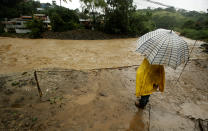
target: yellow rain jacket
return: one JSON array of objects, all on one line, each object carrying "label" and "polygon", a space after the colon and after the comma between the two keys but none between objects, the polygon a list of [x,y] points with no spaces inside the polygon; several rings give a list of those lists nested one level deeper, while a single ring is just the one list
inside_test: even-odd
[{"label": "yellow rain jacket", "polygon": [[165,75],[164,66],[162,65],[151,65],[146,58],[145,58],[140,66],[137,71],[136,78],[136,95],[137,97],[147,95],[153,94],[151,93],[155,91],[158,90],[153,88],[153,84],[157,84],[159,87],[159,91],[163,92],[164,91],[165,81]]}]

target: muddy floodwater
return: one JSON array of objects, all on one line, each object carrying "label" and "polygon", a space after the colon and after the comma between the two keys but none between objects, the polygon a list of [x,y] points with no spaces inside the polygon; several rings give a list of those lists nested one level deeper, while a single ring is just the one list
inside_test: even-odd
[{"label": "muddy floodwater", "polygon": [[[144,110],[136,108],[134,104],[136,100],[135,91],[136,71],[144,57],[135,52],[137,38],[127,39],[97,40],[65,40],[43,39],[25,39],[0,37],[0,130],[15,130],[54,131],[58,130],[63,131],[207,131],[208,125],[208,55],[201,46],[202,42],[184,38],[187,41],[190,51],[192,50],[189,61],[182,72],[184,63],[175,70],[165,66],[166,83],[164,93],[156,92],[150,96],[150,101]],[[179,78],[182,71],[180,79]]]},{"label": "muddy floodwater", "polygon": [[138,65],[141,60],[141,58],[139,54],[135,52],[136,44],[135,45],[136,40],[135,38],[131,39],[124,39],[102,40],[72,40],[40,39],[28,39],[10,38],[6,38],[0,37],[0,73],[5,73],[23,71],[31,69],[34,69],[55,67],[71,69],[92,69],[101,68],[116,67],[134,65]]}]

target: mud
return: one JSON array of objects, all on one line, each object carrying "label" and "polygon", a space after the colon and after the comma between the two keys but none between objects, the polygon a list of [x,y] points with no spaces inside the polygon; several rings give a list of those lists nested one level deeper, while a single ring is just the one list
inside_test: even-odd
[{"label": "mud", "polygon": [[[141,129],[148,129],[148,113],[144,110],[142,114],[134,105],[135,98],[133,89],[135,78],[133,77],[135,74],[135,68],[117,69],[108,69],[88,71],[65,70],[61,69],[61,71],[54,70],[42,70],[37,72],[38,77],[41,90],[43,94],[42,98],[40,98],[35,84],[29,82],[25,85],[19,84],[11,84],[14,83],[22,83],[19,81],[26,81],[26,77],[29,81],[34,78],[31,71],[23,75],[22,73],[15,76],[11,76],[5,77],[6,81],[3,88],[1,90],[1,95],[2,97],[0,113],[2,117],[0,123],[1,127],[7,129],[11,128],[17,130],[25,129],[38,130],[61,130],[114,130]],[[14,93],[5,93],[10,90]],[[139,125],[136,123],[139,122]]]}]

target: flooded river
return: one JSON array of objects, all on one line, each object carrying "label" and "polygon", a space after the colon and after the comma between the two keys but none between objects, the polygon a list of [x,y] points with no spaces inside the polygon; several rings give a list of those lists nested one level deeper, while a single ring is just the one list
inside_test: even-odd
[{"label": "flooded river", "polygon": [[72,69],[87,69],[106,68],[126,66],[135,65],[139,64],[142,59],[139,54],[135,52],[136,46],[135,41],[137,40],[136,38],[126,39],[99,40],[71,40],[39,39],[28,39],[12,38],[0,37],[0,73],[18,72],[33,69],[57,67],[57,68]]}]

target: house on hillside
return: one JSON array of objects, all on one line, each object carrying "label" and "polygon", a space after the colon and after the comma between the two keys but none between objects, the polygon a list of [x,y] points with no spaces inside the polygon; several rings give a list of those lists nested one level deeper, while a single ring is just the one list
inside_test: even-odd
[{"label": "house on hillside", "polygon": [[50,28],[50,22],[51,24],[49,17],[44,14],[33,14],[33,17],[37,19],[42,20],[44,24],[44,27],[49,30],[50,30],[51,26]]},{"label": "house on hillside", "polygon": [[5,17],[5,21],[2,21],[2,23],[4,26],[4,31],[7,32],[15,32],[15,28],[16,20],[13,19],[8,21]]},{"label": "house on hillside", "polygon": [[27,33],[31,32],[30,30],[26,28],[26,25],[25,25],[27,21],[31,21],[32,20],[32,16],[22,16],[19,18],[14,18],[9,20],[5,19],[5,21],[1,22],[5,25],[4,27],[4,31],[6,32],[10,32],[23,33]]},{"label": "house on hillside", "polygon": [[87,29],[91,29],[92,27],[92,20],[90,19],[79,19],[80,24],[82,25]]},{"label": "house on hillside", "polygon": [[29,29],[27,29],[26,24],[27,22],[32,20],[32,16],[22,16],[19,18],[17,18],[15,26],[15,29],[16,33],[28,33],[32,31]]},{"label": "house on hillside", "polygon": [[44,14],[35,14],[32,16],[22,16],[18,18],[15,18],[8,20],[5,18],[5,19],[2,23],[4,26],[4,31],[7,32],[25,33],[28,33],[32,31],[29,29],[27,29],[26,24],[27,22],[32,20],[33,18],[33,17],[37,19],[42,20],[46,29],[50,29],[50,21],[49,17]]}]

